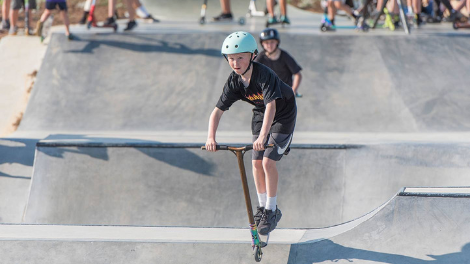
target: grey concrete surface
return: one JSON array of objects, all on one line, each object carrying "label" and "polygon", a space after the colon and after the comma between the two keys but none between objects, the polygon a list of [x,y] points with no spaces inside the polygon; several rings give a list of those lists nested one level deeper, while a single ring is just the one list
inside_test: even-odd
[{"label": "grey concrete surface", "polygon": [[[41,146],[37,148],[32,185],[24,223],[40,224],[105,225],[134,225],[228,227],[244,227],[247,220],[236,157],[230,152],[207,153],[197,148],[153,148],[152,145],[160,145],[157,141],[133,142],[124,147],[89,147],[90,143],[74,143],[69,147],[55,147]],[[411,145],[396,143],[381,145],[358,145],[344,146],[338,145],[339,149],[300,149],[295,144],[291,153],[278,164],[280,175],[278,203],[284,215],[278,226],[285,228],[307,228],[334,225],[357,218],[384,203],[403,186],[417,187],[428,186],[468,186],[469,165],[467,161],[469,156],[468,144],[460,145],[441,143]],[[251,178],[251,163],[249,153],[245,160],[254,207],[257,200]],[[55,144],[52,139],[46,144]]]},{"label": "grey concrete surface", "polygon": [[35,145],[38,139],[30,138],[0,138],[0,223],[21,223],[28,197],[34,157]]},{"label": "grey concrete surface", "polygon": [[0,96],[0,137],[6,136],[12,133],[13,129],[12,125],[25,109],[27,102],[27,91],[29,87],[27,85],[27,76],[35,71],[38,71],[47,48],[34,38],[19,36],[5,36],[0,41]]},{"label": "grey concrete surface", "polygon": [[470,228],[467,210],[469,200],[465,198],[438,198],[416,197],[397,197],[392,203],[377,214],[374,218],[367,221],[353,230],[330,239],[313,244],[301,244],[291,247],[289,263],[342,263],[408,263],[412,264],[425,263],[469,263],[470,253],[468,249],[470,240],[466,234]]},{"label": "grey concrete surface", "polygon": [[[469,230],[467,209],[470,201],[469,196],[458,198],[445,194],[441,197],[411,196],[404,196],[400,193],[386,204],[358,224],[340,233],[335,233],[334,229],[341,229],[341,226],[324,229],[295,230],[281,229],[274,231],[272,235],[273,243],[264,249],[263,262],[268,263],[405,263],[467,263],[470,256],[468,249],[469,239],[466,235]],[[81,226],[36,226],[0,225],[0,252],[5,263],[156,263],[221,263],[254,263],[249,239],[243,238],[243,231],[248,234],[248,230],[226,229],[211,229],[143,227]],[[286,240],[279,239],[289,233]],[[427,191],[423,190],[421,194],[425,195]],[[25,251],[29,254],[20,254]]]},{"label": "grey concrete surface", "polygon": [[[455,139],[469,131],[467,100],[468,31],[449,32],[450,24],[422,28],[406,39],[401,32],[375,31],[368,34],[346,31],[326,35],[319,33],[317,22],[320,17],[289,7],[293,26],[281,29],[282,44],[303,66],[304,81],[301,88],[304,98],[298,100],[299,112],[297,131],[304,134],[303,143],[318,142],[315,133],[340,133],[337,137],[320,137],[332,145],[354,141],[359,133],[381,134],[364,141],[377,143],[349,149],[297,149],[279,164],[282,175],[279,203],[285,213],[280,227],[315,227],[344,222],[368,212],[384,202],[402,186],[468,186],[468,141]],[[244,29],[258,34],[263,28],[264,19],[249,19],[244,27],[233,24],[198,26],[200,2],[186,0],[168,1],[145,2],[153,13],[164,18],[160,24],[140,24],[136,31],[128,34],[111,34],[105,30],[95,30],[85,33],[84,27],[72,27],[80,39],[70,43],[60,34],[53,35],[29,105],[19,132],[0,142],[0,222],[19,223],[25,206],[32,169],[35,142],[39,139],[70,139],[105,143],[111,141],[142,143],[166,142],[158,133],[192,132],[196,134],[189,142],[201,142],[200,137],[206,130],[208,116],[218,97],[229,68],[219,54],[220,43],[229,32]],[[235,158],[229,153],[207,154],[195,149],[163,150],[137,147],[130,148],[39,148],[25,222],[59,224],[99,224],[205,226],[247,226]],[[319,243],[311,243],[323,236],[304,236],[303,244],[274,244],[266,250],[265,262],[298,263],[344,262],[375,263],[467,263],[468,246],[463,234],[468,233],[467,198],[396,197],[377,217],[344,234]],[[61,241],[24,241],[11,237],[0,242],[1,262],[12,263],[126,263],[173,262],[188,263],[253,262],[248,245],[224,243],[144,243]],[[222,132],[243,135],[230,137],[230,142],[246,141],[244,132],[249,130],[250,111],[247,105],[237,104],[222,118]],[[232,1],[236,16],[244,15],[246,3]],[[208,17],[219,13],[217,1],[210,0]],[[120,137],[125,132],[139,132],[147,136]],[[338,24],[350,22],[338,18]]]},{"label": "grey concrete surface", "polygon": [[[202,39],[196,34],[165,34],[159,35],[141,34],[119,35],[112,34],[80,35],[80,41],[68,42],[63,35],[55,35],[52,40],[20,129],[22,131],[46,130],[51,131],[69,130],[80,131],[146,131],[179,130],[205,131],[209,114],[217,101],[230,70],[224,59],[220,56],[219,49],[226,33],[206,33]],[[296,131],[369,132],[454,132],[468,131],[470,126],[469,111],[466,103],[470,95],[467,90],[466,69],[470,68],[468,58],[469,42],[466,36],[373,36],[369,37],[353,36],[336,36],[284,35],[282,43],[303,68],[303,79],[301,89],[304,97],[297,100],[299,112]],[[250,130],[251,106],[238,102],[222,119],[220,130]],[[112,62],[100,68],[102,60]]]}]

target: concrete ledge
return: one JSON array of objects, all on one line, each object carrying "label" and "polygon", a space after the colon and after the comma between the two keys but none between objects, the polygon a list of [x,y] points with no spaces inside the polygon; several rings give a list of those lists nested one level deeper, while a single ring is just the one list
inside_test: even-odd
[{"label": "concrete ledge", "polygon": [[[168,242],[177,243],[181,242],[202,243],[251,243],[251,237],[249,229],[233,228],[201,228],[179,227],[156,227],[110,226],[69,226],[47,225],[0,225],[0,240],[28,240],[51,241],[103,241],[148,242]],[[280,229],[273,232],[270,239],[270,243],[277,244],[290,244],[299,242],[307,230],[297,229]]]}]

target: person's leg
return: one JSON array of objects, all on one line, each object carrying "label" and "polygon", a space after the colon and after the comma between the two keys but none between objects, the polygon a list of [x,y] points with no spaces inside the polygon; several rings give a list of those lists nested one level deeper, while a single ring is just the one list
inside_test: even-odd
[{"label": "person's leg", "polygon": [[[252,171],[258,199],[259,204],[257,207],[256,213],[254,215],[255,224],[258,226],[261,220],[261,218],[264,213],[266,205],[267,199],[266,186],[265,175],[262,162],[264,151],[258,151],[252,150]],[[252,141],[255,142],[258,136],[253,136]]]},{"label": "person's leg", "polygon": [[129,20],[131,21],[135,20],[135,15],[136,13],[134,7],[133,9],[133,4],[134,0],[126,0],[126,7],[129,14]]},{"label": "person's leg", "polygon": [[37,36],[41,37],[42,35],[43,25],[44,23],[50,15],[52,11],[47,8],[47,2],[46,4],[46,8],[40,18],[36,25],[36,36]]},{"label": "person's leg", "polygon": [[223,14],[227,14],[231,13],[231,11],[230,0],[220,0],[221,7],[222,11]]},{"label": "person's leg", "polygon": [[355,17],[355,15],[354,15],[352,10],[349,6],[344,4],[340,1],[334,1],[334,4],[336,9],[340,9],[344,11],[349,15]]},{"label": "person's leg", "polygon": [[108,0],[108,17],[104,23],[104,26],[114,26],[116,22],[114,17],[116,9],[115,7],[116,3],[116,0]]},{"label": "person's leg", "polygon": [[336,13],[336,9],[334,5],[334,1],[332,0],[328,0],[328,17],[330,21],[331,21],[333,25],[334,23],[334,21]]},{"label": "person's leg", "polygon": [[69,36],[70,35],[69,26],[70,25],[69,18],[68,14],[66,10],[62,10],[61,9],[60,14],[64,22],[64,24],[66,32],[66,36]]},{"label": "person's leg", "polygon": [[51,10],[47,9],[45,9],[40,19],[40,22],[44,23],[50,15],[51,14]]},{"label": "person's leg", "polygon": [[456,11],[460,11],[463,7],[465,7],[467,1],[463,0],[465,1],[461,1],[461,3],[459,3],[459,4],[455,9]]},{"label": "person's leg", "polygon": [[33,33],[31,29],[32,14],[32,10],[35,10],[36,8],[36,0],[29,0],[29,2],[28,17],[30,18],[27,25],[25,25],[25,30],[27,35],[32,35]]},{"label": "person's leg", "polygon": [[19,10],[17,9],[10,9],[10,20],[11,24],[10,29],[10,34],[15,35],[17,34],[18,26],[17,28],[18,14]]},{"label": "person's leg", "polygon": [[[266,175],[265,180],[265,185],[268,198],[269,200],[269,197],[276,197],[277,195],[278,179],[278,173],[276,165],[276,161],[266,157],[264,157],[262,162],[264,174]],[[271,208],[267,203],[267,209],[271,210],[275,209],[275,205],[271,205]]]},{"label": "person's leg", "polygon": [[86,0],[84,7],[84,10],[83,15],[79,22],[79,24],[85,24],[87,21],[90,9],[91,9],[92,0]]},{"label": "person's leg", "polygon": [[383,4],[383,1],[385,0],[378,0],[377,3],[376,10],[380,12],[382,10],[380,10]]},{"label": "person's leg", "polygon": [[150,16],[150,15],[146,9],[139,0],[133,0],[133,6],[135,10],[136,14],[137,15],[142,18],[145,18]]},{"label": "person's leg", "polygon": [[253,175],[259,204],[256,211],[254,215],[255,224],[258,226],[261,220],[261,218],[264,213],[267,201],[266,185],[265,176],[262,163],[262,160],[252,160],[253,171]]},{"label": "person's leg", "polygon": [[277,207],[277,197],[278,179],[279,177],[276,165],[276,161],[271,159],[267,157],[264,157],[262,162],[265,176],[267,196],[267,200],[264,214],[262,215],[261,220],[259,224],[259,234],[266,235],[276,228],[277,224],[282,217],[282,213]]},{"label": "person's leg", "polygon": [[220,0],[221,10],[222,8],[222,13],[219,15],[215,17],[213,17],[213,20],[217,22],[218,21],[232,21],[233,19],[232,12],[231,14],[230,0]]},{"label": "person's leg", "polygon": [[387,8],[391,14],[399,14],[399,7],[397,3],[397,1],[389,0],[387,3]]},{"label": "person's leg", "polygon": [[287,1],[285,0],[280,0],[280,11],[282,16],[287,16]]},{"label": "person's leg", "polygon": [[470,18],[470,0],[466,0],[466,5],[467,11],[469,15],[468,15]]},{"label": "person's leg", "polygon": [[129,16],[129,21],[126,28],[125,27],[124,31],[129,31],[136,27],[137,25],[136,20],[135,22],[135,17],[136,13],[135,10],[132,5],[134,1],[135,0],[127,0],[126,2],[127,6],[126,6]]},{"label": "person's leg", "polygon": [[4,0],[2,6],[2,17],[4,21],[5,19],[5,21],[9,19],[10,4],[11,0]]},{"label": "person's leg", "polygon": [[[257,192],[257,193],[262,194],[267,193],[266,186],[265,173],[263,167],[263,160],[252,160],[252,164],[253,168],[252,169],[254,180],[255,185]],[[260,201],[261,204],[264,201]]]},{"label": "person's leg", "polygon": [[266,5],[268,12],[268,13],[270,17],[274,17],[274,12],[275,0],[266,0]]},{"label": "person's leg", "polygon": [[2,6],[2,18],[1,29],[6,29],[7,31],[10,27],[10,21],[9,17],[10,9],[10,0],[4,0]]},{"label": "person's leg", "polygon": [[280,19],[282,23],[289,24],[290,24],[290,21],[287,16],[287,5],[286,0],[280,0],[280,5],[281,15]]},{"label": "person's leg", "polygon": [[114,16],[115,12],[116,0],[108,0],[108,18],[110,18]]},{"label": "person's leg", "polygon": [[268,144],[274,144],[274,147],[266,149],[263,154],[263,159],[262,163],[265,176],[265,183],[267,195],[266,209],[259,224],[259,230],[260,234],[265,235],[275,229],[282,216],[281,212],[277,206],[277,193],[279,177],[278,171],[275,163],[280,160],[289,150],[293,135],[291,134],[271,133],[268,139]]},{"label": "person's leg", "polygon": [[445,8],[449,10],[450,14],[449,19],[450,21],[454,21],[456,19],[458,12],[455,10],[453,8],[449,1],[450,0],[440,0],[442,4],[444,4]]}]

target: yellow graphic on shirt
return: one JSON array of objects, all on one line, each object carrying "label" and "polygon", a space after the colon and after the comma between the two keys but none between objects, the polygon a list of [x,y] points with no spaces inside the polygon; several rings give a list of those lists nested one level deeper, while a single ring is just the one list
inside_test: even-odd
[{"label": "yellow graphic on shirt", "polygon": [[255,94],[247,96],[246,97],[248,100],[253,101],[260,100],[264,100],[263,94],[259,93],[257,94]]}]

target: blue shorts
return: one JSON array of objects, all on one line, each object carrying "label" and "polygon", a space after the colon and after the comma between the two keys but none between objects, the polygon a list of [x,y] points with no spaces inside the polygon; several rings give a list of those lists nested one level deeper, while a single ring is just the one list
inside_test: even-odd
[{"label": "blue shorts", "polygon": [[46,1],[46,9],[51,10],[53,10],[57,8],[57,5],[61,11],[67,11],[67,6],[66,2],[54,2]]},{"label": "blue shorts", "polygon": [[[293,134],[272,133],[268,135],[267,144],[274,144],[274,148],[268,148],[263,151],[258,151],[252,150],[252,160],[261,160],[265,157],[275,161],[279,161],[283,155],[287,155],[290,149],[290,145],[292,141]],[[252,141],[254,142],[258,139],[258,135],[253,135]]]}]

